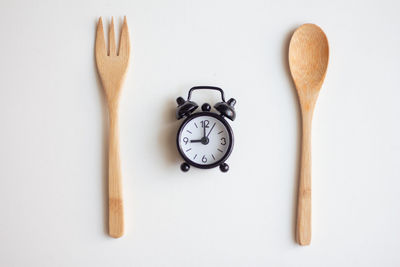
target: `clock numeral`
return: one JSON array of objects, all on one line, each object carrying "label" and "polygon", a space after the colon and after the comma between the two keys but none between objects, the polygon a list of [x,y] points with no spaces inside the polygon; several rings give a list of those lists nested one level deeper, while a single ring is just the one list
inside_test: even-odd
[{"label": "clock numeral", "polygon": [[206,159],[205,155],[203,155],[202,160],[203,163],[206,163],[207,161],[207,157]]},{"label": "clock numeral", "polygon": [[202,120],[204,121],[200,121],[202,129],[203,128],[208,128],[209,126],[209,120]]},{"label": "clock numeral", "polygon": [[183,139],[183,143],[184,141],[186,146],[187,144],[189,141],[190,140],[186,137],[184,137]]},{"label": "clock numeral", "polygon": [[221,145],[226,145],[226,138],[222,137],[224,138],[221,138]]}]

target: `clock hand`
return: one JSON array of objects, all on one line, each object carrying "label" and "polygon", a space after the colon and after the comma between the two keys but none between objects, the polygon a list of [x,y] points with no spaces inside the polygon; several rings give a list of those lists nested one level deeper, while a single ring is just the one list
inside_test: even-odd
[{"label": "clock hand", "polygon": [[201,144],[206,145],[210,142],[209,141],[208,137],[203,137],[199,140],[190,140],[190,143],[203,143]]},{"label": "clock hand", "polygon": [[215,122],[214,124],[210,130],[206,137],[208,138],[208,137],[216,124]]},{"label": "clock hand", "polygon": [[206,127],[205,122],[203,122],[203,126],[204,132],[203,130],[204,133],[203,138],[207,137],[206,136]]}]

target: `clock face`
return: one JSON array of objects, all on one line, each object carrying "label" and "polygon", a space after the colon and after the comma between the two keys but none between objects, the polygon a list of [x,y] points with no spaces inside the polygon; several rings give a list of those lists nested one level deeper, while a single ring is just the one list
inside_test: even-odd
[{"label": "clock face", "polygon": [[182,125],[178,134],[178,149],[183,158],[190,164],[196,167],[203,168],[212,168],[224,162],[229,155],[232,149],[233,140],[232,131],[227,122],[221,116],[208,112],[199,112],[188,118]]}]

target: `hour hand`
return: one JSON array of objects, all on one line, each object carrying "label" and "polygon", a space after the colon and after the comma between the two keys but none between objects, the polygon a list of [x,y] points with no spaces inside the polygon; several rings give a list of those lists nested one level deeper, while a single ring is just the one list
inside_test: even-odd
[{"label": "hour hand", "polygon": [[206,145],[210,142],[209,141],[208,137],[204,137],[199,140],[193,140],[189,141],[192,143],[203,143],[201,144]]}]

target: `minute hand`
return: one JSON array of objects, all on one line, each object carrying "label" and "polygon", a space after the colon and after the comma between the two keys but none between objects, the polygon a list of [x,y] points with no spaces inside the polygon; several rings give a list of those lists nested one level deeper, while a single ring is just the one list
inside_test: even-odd
[{"label": "minute hand", "polygon": [[208,137],[216,124],[215,122],[212,127],[206,137],[208,138]]}]

